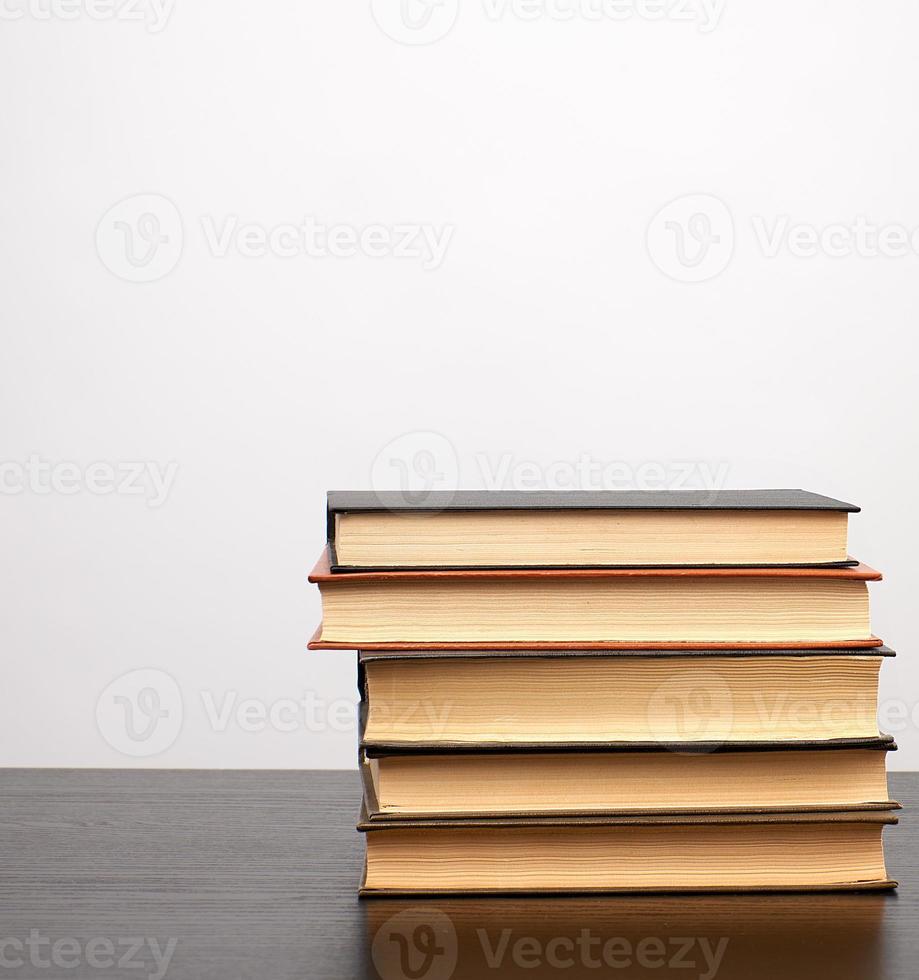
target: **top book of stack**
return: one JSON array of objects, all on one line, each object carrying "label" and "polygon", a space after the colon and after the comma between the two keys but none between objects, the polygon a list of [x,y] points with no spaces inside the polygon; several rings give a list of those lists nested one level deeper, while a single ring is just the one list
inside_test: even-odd
[{"label": "top book of stack", "polygon": [[675,491],[450,491],[422,493],[418,502],[402,492],[330,492],[328,496],[328,534],[330,573],[431,570],[775,567],[842,568],[858,564],[847,554],[847,515],[860,509],[855,505],[803,490],[683,490]]}]

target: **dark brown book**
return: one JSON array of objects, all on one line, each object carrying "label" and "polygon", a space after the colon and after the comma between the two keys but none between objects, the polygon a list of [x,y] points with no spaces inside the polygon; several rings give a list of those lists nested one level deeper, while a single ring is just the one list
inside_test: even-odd
[{"label": "dark brown book", "polygon": [[630,748],[693,744],[701,749],[726,743],[743,746],[762,744],[872,744],[880,737],[876,716],[879,667],[894,652],[883,646],[869,650],[791,651],[707,650],[688,655],[681,651],[515,653],[499,651],[479,655],[360,653],[359,668],[366,716],[361,745],[372,755],[384,752],[501,751],[518,748],[556,746],[588,750],[617,744]]},{"label": "dark brown book", "polygon": [[862,564],[849,568],[777,568],[496,570],[367,572],[343,575],[333,573],[325,551],[308,579],[319,586],[323,604],[323,623],[310,646],[314,649],[408,649],[569,648],[818,647],[869,647],[881,644],[870,630],[867,582],[881,579],[880,573]]},{"label": "dark brown book", "polygon": [[885,752],[897,749],[890,736],[862,742],[762,744],[749,747],[724,743],[707,750],[691,744],[636,748],[620,745],[595,745],[589,750],[537,745],[503,751],[361,752],[360,767],[368,816],[370,821],[476,817],[676,814],[685,813],[765,813],[900,809],[888,796]]},{"label": "dark brown book", "polygon": [[884,811],[844,811],[829,813],[599,817],[372,821],[364,811],[358,829],[366,834],[366,860],[361,895],[517,893],[804,891],[883,889],[896,887],[884,867],[882,827],[898,822],[894,814]]},{"label": "dark brown book", "polygon": [[711,490],[659,491],[442,491],[418,494],[382,491],[333,491],[328,494],[328,537],[333,570],[342,572],[389,569],[627,567],[796,566],[853,564],[847,553],[847,519],[857,506],[802,490]]}]

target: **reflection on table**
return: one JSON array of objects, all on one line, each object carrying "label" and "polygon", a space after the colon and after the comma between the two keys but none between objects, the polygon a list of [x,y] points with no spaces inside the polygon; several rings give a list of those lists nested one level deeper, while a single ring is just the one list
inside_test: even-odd
[{"label": "reflection on table", "polygon": [[632,978],[672,976],[693,980],[789,980],[822,977],[832,980],[870,980],[882,974],[882,937],[885,909],[897,896],[885,893],[838,894],[566,897],[369,899],[362,903],[365,931],[366,974],[388,980],[476,980],[490,976],[536,980],[546,977],[582,978],[608,976]]}]

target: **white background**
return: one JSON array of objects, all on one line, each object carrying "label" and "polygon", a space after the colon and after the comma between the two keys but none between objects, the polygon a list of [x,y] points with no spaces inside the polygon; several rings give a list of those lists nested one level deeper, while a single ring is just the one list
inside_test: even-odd
[{"label": "white background", "polygon": [[[913,2],[726,3],[714,25],[696,8],[622,6],[593,18],[590,3],[502,7],[496,0],[445,0],[424,27],[401,29],[401,42],[454,26],[427,45],[400,43],[398,3],[300,3],[179,0],[164,23],[126,19],[6,0],[0,26],[3,319],[0,429],[2,562],[0,764],[10,766],[345,767],[354,765],[354,654],[306,652],[320,606],[305,577],[324,542],[324,490],[399,484],[393,460],[466,486],[563,486],[578,461],[615,486],[696,484],[715,472],[724,486],[805,487],[862,504],[851,524],[852,551],[887,575],[873,590],[874,627],[901,655],[884,666],[882,692],[900,746],[892,767],[919,767],[915,600],[917,253],[849,245],[837,228],[819,248],[763,243],[778,228],[867,224],[919,228],[916,115],[918,6]],[[220,255],[206,230],[247,225],[268,230],[307,219],[348,229],[418,225],[451,236],[441,264],[426,269],[424,256],[247,253],[233,243]],[[101,493],[86,471],[95,462],[121,473],[133,461],[174,474],[165,501],[132,492]],[[144,690],[156,692],[165,725],[153,740],[124,737],[124,707]],[[57,488],[30,485],[25,466],[36,458],[57,473]],[[685,263],[676,254],[677,225],[689,236]],[[127,233],[138,235],[134,266],[126,258]],[[665,204],[694,196],[653,221]]]}]

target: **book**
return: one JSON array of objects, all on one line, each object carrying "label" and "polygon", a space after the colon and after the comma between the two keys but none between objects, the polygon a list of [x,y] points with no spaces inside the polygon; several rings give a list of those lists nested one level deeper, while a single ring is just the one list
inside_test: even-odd
[{"label": "book", "polygon": [[528,647],[570,645],[623,647],[672,645],[683,646],[873,646],[880,642],[871,634],[867,582],[880,579],[881,574],[864,565],[846,568],[640,569],[573,569],[561,570],[381,572],[333,574],[326,551],[308,579],[319,586],[323,609],[321,629],[311,644],[313,648],[434,647]]},{"label": "book", "polygon": [[366,858],[361,894],[502,893],[555,893],[661,891],[740,891],[849,890],[891,888],[897,884],[888,878],[883,856],[882,829],[898,820],[890,811],[819,813],[597,817],[371,821],[364,812],[357,829],[366,834]]},{"label": "book", "polygon": [[811,744],[779,743],[737,748],[728,744],[703,752],[691,744],[639,751],[628,747],[595,746],[593,751],[579,751],[553,746],[534,746],[514,752],[461,752],[361,754],[361,772],[369,819],[556,815],[762,812],[879,809],[899,809],[899,804],[889,799],[884,755],[897,747],[888,736],[850,749],[843,740],[828,748]]},{"label": "book", "polygon": [[860,509],[853,504],[801,490],[680,490],[672,491],[440,491],[423,494],[421,499],[400,492],[334,491],[327,495],[327,531],[332,571],[421,569],[676,566],[792,566],[852,564],[847,555],[847,515]]},{"label": "book", "polygon": [[877,696],[880,664],[895,652],[884,646],[867,650],[706,650],[691,655],[678,651],[564,651],[520,653],[497,651],[475,655],[406,654],[361,652],[360,666],[366,711],[361,746],[375,753],[406,748],[429,751],[465,746],[473,751],[500,750],[510,747],[561,745],[574,748],[620,744],[625,746],[781,742],[823,742],[878,739]]}]

